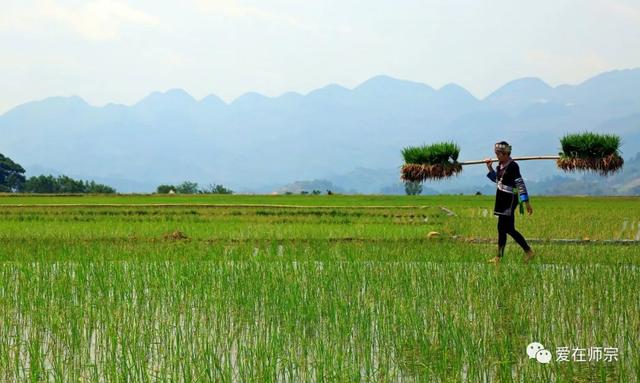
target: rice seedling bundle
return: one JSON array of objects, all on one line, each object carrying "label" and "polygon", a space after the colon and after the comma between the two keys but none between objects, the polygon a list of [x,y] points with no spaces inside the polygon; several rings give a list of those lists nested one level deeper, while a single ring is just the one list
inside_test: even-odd
[{"label": "rice seedling bundle", "polygon": [[562,151],[557,162],[558,167],[566,171],[572,172],[578,170],[595,172],[602,175],[606,175],[614,173],[622,168],[624,162],[619,152],[621,141],[618,136],[609,134],[596,134],[587,132],[580,134],[569,134],[564,136],[561,140]]},{"label": "rice seedling bundle", "polygon": [[402,152],[405,162],[402,168],[402,179],[405,181],[424,181],[428,179],[439,179],[453,176],[462,171],[462,167],[457,161],[460,150],[459,146],[452,142],[436,143],[436,144],[405,148]]}]

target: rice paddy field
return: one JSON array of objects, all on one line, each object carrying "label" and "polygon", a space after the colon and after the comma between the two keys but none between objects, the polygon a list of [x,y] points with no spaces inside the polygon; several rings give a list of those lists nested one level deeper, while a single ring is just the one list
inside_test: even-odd
[{"label": "rice paddy field", "polygon": [[[498,267],[485,262],[495,255],[496,219],[492,214],[492,196],[26,196],[0,195],[0,381],[67,382],[87,381],[256,382],[344,381],[353,382],[635,382],[640,381],[640,288],[640,197],[539,197],[532,200],[534,215],[516,217],[516,226],[529,240],[538,257],[524,264],[521,251],[510,238],[503,262]],[[527,357],[526,346],[539,341],[553,356],[547,365]],[[608,360],[596,352],[608,349]]]}]

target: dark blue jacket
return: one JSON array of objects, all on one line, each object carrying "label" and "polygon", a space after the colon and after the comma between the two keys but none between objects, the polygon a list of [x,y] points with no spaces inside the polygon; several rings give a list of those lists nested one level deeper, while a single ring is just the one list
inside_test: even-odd
[{"label": "dark blue jacket", "polygon": [[498,164],[497,171],[492,171],[487,174],[488,178],[497,184],[496,198],[494,210],[494,215],[512,215],[518,203],[518,199],[515,195],[519,195],[519,201],[524,202],[529,200],[527,190],[523,179],[520,173],[518,164],[511,159],[504,167]]}]

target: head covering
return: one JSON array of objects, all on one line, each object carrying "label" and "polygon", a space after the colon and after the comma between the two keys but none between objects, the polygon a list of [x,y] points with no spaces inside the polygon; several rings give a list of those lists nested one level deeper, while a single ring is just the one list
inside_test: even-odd
[{"label": "head covering", "polygon": [[494,146],[494,150],[497,151],[505,153],[511,153],[512,149],[511,145],[504,141],[503,141],[496,143]]}]

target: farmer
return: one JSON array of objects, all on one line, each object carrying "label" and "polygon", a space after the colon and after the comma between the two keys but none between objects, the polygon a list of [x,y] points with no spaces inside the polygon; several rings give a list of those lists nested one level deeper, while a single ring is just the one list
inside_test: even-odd
[{"label": "farmer", "polygon": [[534,257],[534,253],[527,243],[525,239],[515,228],[515,210],[519,203],[518,199],[525,204],[528,213],[530,216],[533,212],[527,193],[526,187],[520,172],[518,164],[510,157],[512,148],[506,141],[502,141],[495,144],[494,148],[499,164],[495,172],[492,165],[492,160],[488,158],[485,161],[489,171],[487,177],[497,184],[494,214],[498,216],[498,251],[496,256],[488,261],[492,263],[498,264],[504,254],[504,250],[508,234],[520,245],[525,252],[525,262],[529,262]]}]

